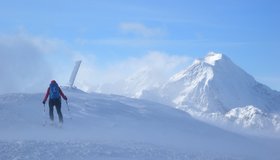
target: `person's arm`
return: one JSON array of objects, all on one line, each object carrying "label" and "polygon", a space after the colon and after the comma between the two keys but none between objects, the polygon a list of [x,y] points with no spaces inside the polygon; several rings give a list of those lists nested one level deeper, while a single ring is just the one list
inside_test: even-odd
[{"label": "person's arm", "polygon": [[67,98],[62,91],[60,87],[59,88],[60,95],[64,98],[63,99],[67,101]]},{"label": "person's arm", "polygon": [[45,103],[46,102],[49,95],[50,89],[49,87],[44,98],[43,103],[44,105]]}]

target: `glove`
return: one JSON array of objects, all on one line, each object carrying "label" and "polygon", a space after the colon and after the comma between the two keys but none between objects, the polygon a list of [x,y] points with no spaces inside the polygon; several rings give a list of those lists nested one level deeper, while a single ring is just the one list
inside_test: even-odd
[{"label": "glove", "polygon": [[68,99],[65,95],[65,101],[69,100]]},{"label": "glove", "polygon": [[45,105],[46,101],[41,102]]}]

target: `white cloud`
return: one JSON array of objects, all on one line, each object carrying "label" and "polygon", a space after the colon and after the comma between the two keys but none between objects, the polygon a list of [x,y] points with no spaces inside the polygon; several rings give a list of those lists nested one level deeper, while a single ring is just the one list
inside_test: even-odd
[{"label": "white cloud", "polygon": [[49,84],[50,80],[55,79],[59,82],[60,85],[65,85],[70,75],[71,70],[70,65],[72,68],[72,55],[75,53],[61,40],[53,38],[39,36],[35,36],[24,31],[20,31],[19,33],[15,34],[0,34],[0,72],[1,78],[0,89],[0,93],[17,92],[44,92]]},{"label": "white cloud", "polygon": [[0,35],[0,41],[1,45],[8,46],[17,45],[17,47],[26,45],[31,45],[35,48],[41,53],[45,53],[47,54],[52,53],[60,48],[64,48],[65,45],[64,42],[58,39],[35,36],[28,34],[25,32],[19,32],[21,33],[11,35],[3,34]]},{"label": "white cloud", "polygon": [[148,27],[143,24],[139,23],[125,22],[126,23],[121,23],[120,26],[121,31],[125,32],[126,33],[131,33],[137,35],[143,36],[146,37],[161,36],[166,34],[167,33],[163,30],[159,28],[154,28]]},{"label": "white cloud", "polygon": [[47,87],[41,85],[45,83],[50,79],[47,77],[51,77],[51,70],[49,66],[44,57],[44,53],[46,53],[46,49],[39,44],[45,43],[45,47],[49,45],[42,40],[19,34],[17,35],[0,35],[0,72],[1,78],[0,89],[0,93],[15,92],[33,92],[41,90],[43,88]]},{"label": "white cloud", "polygon": [[107,89],[111,89],[111,93],[123,94],[125,88],[127,93],[133,92],[136,90],[140,90],[144,87],[151,87],[160,83],[163,83],[166,78],[183,67],[187,66],[190,58],[183,56],[176,56],[156,51],[152,51],[143,56],[132,56],[115,63],[108,66],[100,66],[94,53],[87,53],[74,51],[68,47],[60,40],[35,36],[28,34],[17,34],[15,35],[0,35],[0,72],[1,78],[0,89],[0,93],[15,92],[44,92],[51,79],[55,79],[62,85],[67,84],[75,60],[81,60],[83,61],[75,83],[76,86],[86,91],[96,91],[97,86],[107,84]]}]

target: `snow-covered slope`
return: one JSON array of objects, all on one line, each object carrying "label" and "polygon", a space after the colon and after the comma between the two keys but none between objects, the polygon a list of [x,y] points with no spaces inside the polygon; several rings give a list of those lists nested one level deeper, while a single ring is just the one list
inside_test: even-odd
[{"label": "snow-covered slope", "polygon": [[[62,159],[129,159],[152,159],[178,159],[182,160],[215,159],[280,159],[277,146],[279,139],[265,139],[254,137],[243,136],[220,129],[194,119],[186,113],[168,106],[146,101],[127,98],[120,96],[96,94],[88,94],[76,89],[62,88],[69,99],[70,113],[63,102],[63,110],[65,122],[62,128],[48,125],[44,127],[42,124],[48,119],[47,113],[44,112],[41,102],[44,94],[6,94],[0,96],[0,159],[24,159],[28,160],[37,159],[47,160]],[[57,122],[57,115],[55,119]]]},{"label": "snow-covered slope", "polygon": [[[211,52],[203,59],[195,60],[193,64],[185,70],[178,73],[171,77],[169,81],[165,85],[158,89],[144,92],[141,98],[154,100],[172,105],[178,108],[186,111],[193,115],[202,115],[209,114],[205,116],[213,115],[213,113],[218,113],[218,115],[224,115],[232,113],[232,109],[240,108],[248,106],[252,106],[266,113],[278,113],[280,110],[280,93],[271,89],[264,85],[257,82],[254,78],[232,62],[226,55]],[[271,124],[278,124],[273,122],[276,119],[268,116],[264,118],[270,119]],[[250,114],[253,116],[248,119],[252,119],[257,114]],[[252,127],[255,125],[250,125],[246,127]],[[246,111],[240,113],[240,114],[247,113]],[[277,125],[273,127],[278,129]],[[260,128],[264,128],[266,127],[258,126]],[[248,121],[245,119],[241,121]],[[228,116],[224,117],[228,119]]]}]

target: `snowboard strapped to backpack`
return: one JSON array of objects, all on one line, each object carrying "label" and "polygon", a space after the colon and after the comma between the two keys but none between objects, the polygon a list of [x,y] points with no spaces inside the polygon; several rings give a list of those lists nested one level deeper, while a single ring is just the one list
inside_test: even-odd
[{"label": "snowboard strapped to backpack", "polygon": [[50,99],[59,99],[60,98],[59,87],[57,83],[51,83],[49,89],[50,87]]}]

